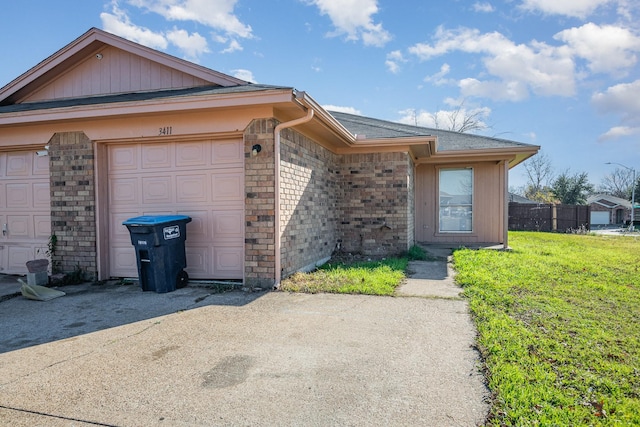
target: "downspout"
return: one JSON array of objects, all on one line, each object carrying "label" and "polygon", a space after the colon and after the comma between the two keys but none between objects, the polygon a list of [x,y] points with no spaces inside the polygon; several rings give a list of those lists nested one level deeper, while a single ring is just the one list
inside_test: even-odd
[{"label": "downspout", "polygon": [[[274,237],[275,265],[275,279],[274,288],[279,287],[281,279],[281,235],[280,212],[280,162],[281,158],[280,151],[280,132],[284,129],[308,122],[314,117],[314,111],[312,108],[307,106],[307,112],[306,116],[286,122],[281,123],[276,126],[274,130],[274,173],[275,177],[274,184],[274,197],[275,201],[274,224],[275,233]],[[303,92],[296,92],[295,99],[304,99],[305,93]]]}]

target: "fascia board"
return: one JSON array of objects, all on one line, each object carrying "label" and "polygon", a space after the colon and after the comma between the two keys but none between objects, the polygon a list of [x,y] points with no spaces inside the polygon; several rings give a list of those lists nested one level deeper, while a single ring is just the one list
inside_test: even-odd
[{"label": "fascia board", "polygon": [[254,92],[237,94],[213,95],[209,97],[201,96],[187,96],[176,99],[158,99],[151,101],[138,101],[65,107],[31,111],[0,114],[0,126],[8,126],[32,123],[109,117],[129,115],[164,113],[175,111],[186,112],[184,111],[223,108],[229,108],[253,105],[287,103],[292,101],[292,95],[290,90],[276,91]]}]

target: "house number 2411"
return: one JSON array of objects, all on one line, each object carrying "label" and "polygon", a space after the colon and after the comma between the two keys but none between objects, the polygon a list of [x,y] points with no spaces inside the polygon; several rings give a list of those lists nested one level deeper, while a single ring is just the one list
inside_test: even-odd
[{"label": "house number 2411", "polygon": [[161,127],[160,126],[158,135],[171,135],[172,133],[172,127],[170,126],[168,127]]}]

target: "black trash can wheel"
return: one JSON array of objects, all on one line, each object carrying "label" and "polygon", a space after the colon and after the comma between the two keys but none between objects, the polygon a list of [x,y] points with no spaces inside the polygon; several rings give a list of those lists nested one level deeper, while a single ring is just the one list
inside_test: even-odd
[{"label": "black trash can wheel", "polygon": [[182,270],[178,273],[176,281],[176,288],[182,288],[186,286],[187,286],[189,277],[187,272],[183,270]]}]

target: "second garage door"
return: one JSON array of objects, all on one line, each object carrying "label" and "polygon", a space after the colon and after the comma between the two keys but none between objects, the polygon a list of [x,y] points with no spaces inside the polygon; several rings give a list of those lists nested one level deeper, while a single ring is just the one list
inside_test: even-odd
[{"label": "second garage door", "polygon": [[187,271],[190,277],[196,279],[242,279],[244,258],[244,160],[242,140],[209,140],[205,141],[112,145],[108,146],[109,224],[110,257],[109,262],[110,276],[115,277],[137,277],[135,254],[126,227],[121,224],[126,219],[141,215],[183,214],[194,218],[187,226]]}]

